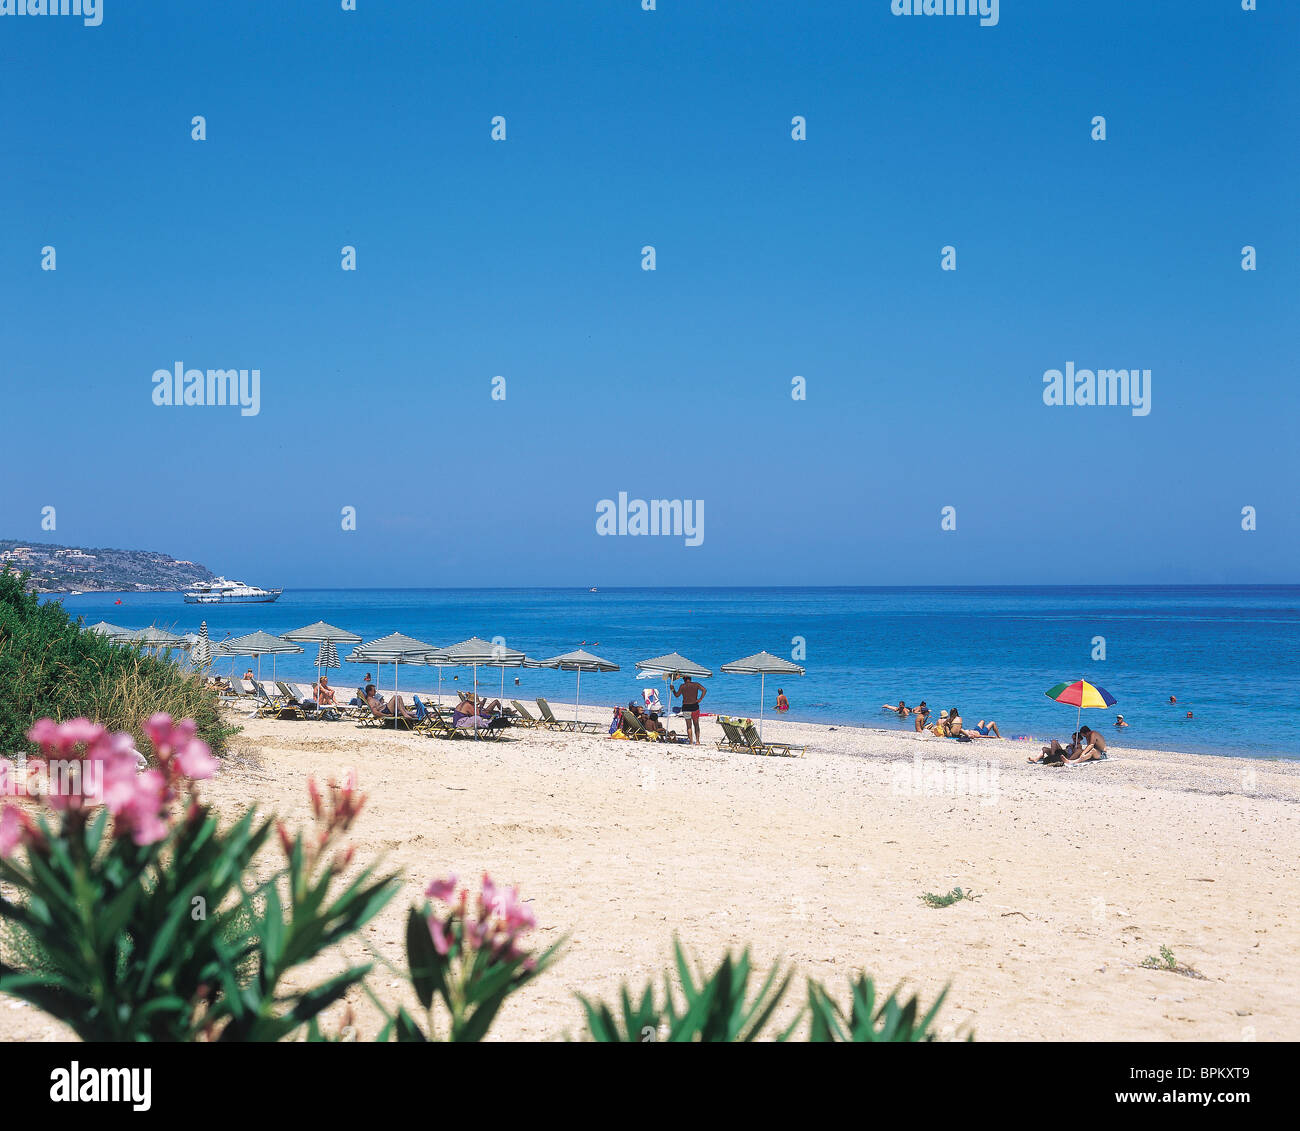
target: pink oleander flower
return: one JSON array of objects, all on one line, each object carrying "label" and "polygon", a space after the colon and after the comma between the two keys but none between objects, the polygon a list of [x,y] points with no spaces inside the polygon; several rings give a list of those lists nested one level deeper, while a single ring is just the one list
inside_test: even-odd
[{"label": "pink oleander flower", "polygon": [[156,770],[149,770],[137,776],[135,789],[116,815],[118,833],[129,833],[134,843],[140,846],[156,843],[168,834],[168,826],[164,818],[164,811],[168,798],[167,782],[162,773]]},{"label": "pink oleander flower", "polygon": [[449,931],[449,924],[445,924],[435,916],[430,916],[428,921],[432,939],[436,950],[438,954],[445,956],[450,952],[452,941]]},{"label": "pink oleander flower", "polygon": [[[130,836],[137,845],[153,844],[167,836],[170,824],[169,808],[176,795],[173,787],[179,779],[195,780],[212,776],[218,765],[208,746],[196,737],[197,725],[191,718],[175,722],[161,711],[143,722],[143,727],[154,747],[162,769],[139,772],[139,758],[132,736],[124,732],[109,733],[104,727],[81,718],[58,724],[49,719],[37,720],[27,735],[52,762],[60,762],[59,774],[48,773],[49,785],[45,803],[54,810],[76,810],[102,802],[115,819],[114,831],[117,836]],[[79,766],[64,765],[75,760]]]},{"label": "pink oleander flower", "polygon": [[443,880],[435,880],[430,883],[425,893],[426,897],[434,898],[450,904],[454,902],[457,879],[454,873]]},{"label": "pink oleander flower", "polygon": [[190,780],[200,780],[212,777],[219,765],[218,760],[211,755],[210,748],[206,743],[193,737],[177,750],[174,757],[175,763],[182,775]]},{"label": "pink oleander flower", "polygon": [[185,719],[175,722],[164,712],[158,712],[143,722],[143,727],[153,746],[159,762],[166,764],[178,750],[186,746],[195,739],[197,732],[197,725],[193,719]]},{"label": "pink oleander flower", "polygon": [[25,846],[43,851],[49,847],[44,834],[27,812],[13,804],[0,807],[0,860],[9,857],[17,847]]},{"label": "pink oleander flower", "polygon": [[38,744],[45,755],[67,756],[79,745],[90,747],[99,741],[106,733],[105,728],[84,718],[78,718],[59,724],[48,718],[42,718],[33,724],[27,735],[30,740]]}]

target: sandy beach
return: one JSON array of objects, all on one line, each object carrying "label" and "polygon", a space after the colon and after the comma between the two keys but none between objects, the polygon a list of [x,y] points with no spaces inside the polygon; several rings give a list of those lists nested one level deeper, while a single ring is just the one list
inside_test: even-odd
[{"label": "sandy beach", "polygon": [[[243,719],[228,760],[205,794],[229,817],[253,803],[298,825],[308,821],[306,778],[340,776],[355,766],[369,802],[352,839],[363,861],[380,857],[408,877],[403,896],[333,961],[362,960],[368,944],[400,966],[405,912],[431,878],[452,872],[469,881],[486,869],[533,901],[541,945],[568,934],[567,950],[555,967],[507,1005],[492,1034],[495,1039],[549,1040],[582,1033],[577,992],[612,1000],[624,980],[637,987],[666,970],[675,933],[702,963],[749,944],[761,968],[783,958],[840,991],[852,971],[865,968],[885,990],[905,981],[928,1001],[949,984],[942,1035],[991,1040],[1269,1041],[1300,1038],[1300,916],[1294,849],[1300,841],[1300,764],[1114,748],[1107,763],[1065,769],[1026,766],[1029,743],[991,740],[962,744],[904,733],[767,721],[766,738],[808,745],[801,759],[761,758],[715,750],[719,726],[704,718],[705,747],[623,742],[601,737],[517,730],[503,743],[456,741],[335,724]],[[0,998],[0,1040],[54,1040],[67,1034],[32,1008]],[[1201,977],[1142,967],[1163,945]],[[930,908],[920,897],[960,886],[979,897],[944,908]],[[377,1011],[358,993],[351,1002],[363,1040],[377,1028]],[[404,991],[396,976],[380,968],[371,979],[380,997],[395,1003]],[[609,708],[583,708],[582,717],[604,723]]]}]

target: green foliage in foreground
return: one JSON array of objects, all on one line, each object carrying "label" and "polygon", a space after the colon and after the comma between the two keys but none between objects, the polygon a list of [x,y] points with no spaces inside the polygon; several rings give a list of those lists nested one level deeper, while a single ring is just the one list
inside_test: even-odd
[{"label": "green foliage in foreground", "polygon": [[579,996],[585,1012],[588,1035],[597,1042],[748,1042],[760,1039],[788,1042],[806,1025],[804,1040],[815,1042],[918,1042],[935,1040],[933,1024],[947,991],[943,991],[924,1015],[917,996],[900,1002],[897,989],[878,1004],[874,982],[863,973],[850,982],[850,1003],[846,1012],[819,982],[807,979],[807,1003],[783,1029],[767,1030],[793,979],[794,971],[775,966],[751,994],[749,987],[752,970],[748,949],[735,959],[729,953],[711,974],[694,973],[679,942],[675,944],[676,982],[665,976],[662,998],[651,983],[636,998],[624,986],[617,1009]]},{"label": "green foliage in foreground", "polygon": [[126,837],[108,837],[108,810],[68,812],[60,830],[42,814],[34,819],[45,843],[27,850],[25,864],[15,856],[0,860],[0,880],[12,894],[0,898],[0,919],[9,926],[5,951],[0,954],[0,991],[26,1001],[64,1023],[85,1041],[279,1040],[293,1034],[363,979],[371,966],[355,966],[320,983],[281,993],[284,976],[361,929],[397,891],[397,877],[375,878],[369,868],[342,886],[333,867],[311,867],[298,838],[284,868],[261,884],[252,883],[254,861],[272,826],[250,811],[223,832],[207,809],[194,807],[161,842],[139,847]]},{"label": "green foliage in foreground", "polygon": [[199,735],[218,755],[233,730],[220,721],[215,693],[204,686],[202,679],[162,657],[147,655],[138,648],[114,643],[72,622],[59,601],[41,602],[23,586],[25,576],[0,569],[0,725],[0,753],[11,754],[29,748],[26,733],[42,715],[60,721],[84,716],[113,730],[130,732],[138,741],[137,749],[144,749],[140,721],[157,711],[195,720]]}]

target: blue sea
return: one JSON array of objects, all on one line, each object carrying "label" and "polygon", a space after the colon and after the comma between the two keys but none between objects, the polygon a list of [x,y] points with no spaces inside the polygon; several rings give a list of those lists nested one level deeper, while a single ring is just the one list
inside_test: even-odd
[{"label": "blue sea", "polygon": [[[1084,711],[1085,721],[1111,732],[1116,711],[1132,725],[1118,739],[1126,745],[1262,757],[1300,757],[1300,733],[1291,716],[1300,696],[1300,586],[1205,587],[776,588],[630,589],[414,589],[289,590],[273,605],[188,606],[179,594],[89,594],[61,599],[71,615],[133,628],[155,625],[179,632],[196,631],[205,617],[213,643],[260,628],[276,635],[321,619],[372,639],[397,630],[440,647],[477,634],[542,658],[581,646],[621,665],[619,673],[583,676],[584,703],[625,703],[649,683],[636,679],[634,662],[675,650],[714,671],[706,706],[713,711],[757,715],[759,677],[720,675],[719,665],[764,649],[786,658],[799,649],[806,676],[766,680],[767,711],[774,705],[778,682],[784,688],[795,720],[892,728],[905,725],[880,709],[887,702],[927,700],[933,710],[957,706],[969,726],[982,717],[996,719],[1005,735],[1069,736],[1077,713],[1044,697],[1051,685],[1083,677],[1107,689],[1118,701],[1113,711]],[[572,702],[573,674],[528,669],[506,671],[506,692],[529,703],[537,695]],[[277,675],[305,679],[314,673],[315,645],[301,654],[276,658]],[[401,667],[402,688],[436,688],[438,669]],[[337,686],[353,687],[372,666],[346,663],[332,677]],[[500,669],[479,669],[480,688],[500,690]],[[444,681],[463,688],[470,672],[444,669]],[[391,689],[393,668],[385,665],[379,684]],[[1104,639],[1104,659],[1094,659],[1095,637]]]}]

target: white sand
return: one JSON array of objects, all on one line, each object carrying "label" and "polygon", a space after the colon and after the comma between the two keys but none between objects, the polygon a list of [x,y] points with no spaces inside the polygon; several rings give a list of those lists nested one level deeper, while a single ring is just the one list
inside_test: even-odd
[{"label": "white sand", "polygon": [[[973,1029],[978,1040],[1275,1040],[1300,1038],[1296,849],[1300,846],[1300,764],[1117,749],[1106,764],[1064,769],[1027,766],[1028,743],[989,740],[963,744],[893,732],[767,721],[767,738],[809,744],[803,759],[768,759],[714,750],[720,729],[704,719],[705,748],[622,742],[600,737],[516,731],[507,743],[456,741],[328,723],[245,720],[231,760],[206,793],[230,817],[252,801],[297,823],[308,820],[306,781],[357,769],[370,800],[353,837],[361,860],[382,855],[409,878],[403,895],[367,931],[368,940],[400,965],[406,908],[431,878],[453,871],[470,881],[486,868],[498,882],[519,883],[537,913],[543,945],[568,933],[568,950],[555,967],[505,1007],[494,1036],[548,1040],[582,1030],[576,990],[611,1000],[624,980],[637,987],[666,970],[676,932],[700,960],[715,963],[726,947],[752,946],[760,967],[784,957],[839,991],[852,971],[864,967],[885,990],[904,980],[928,1001],[946,984],[952,985],[941,1020],[947,1034]],[[0,998],[0,1039],[48,1039],[62,1034],[34,1010]],[[1204,979],[1141,968],[1164,944]],[[959,886],[980,898],[933,910],[919,897]],[[380,996],[397,1001],[401,984],[384,971],[373,980]],[[358,995],[354,1003],[363,1033],[374,1032],[374,1010]],[[583,708],[582,717],[605,723],[609,708]],[[366,948],[354,941],[342,957],[360,959]]]}]

